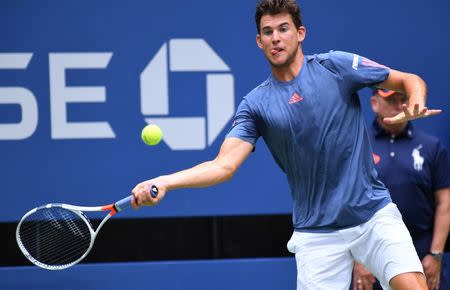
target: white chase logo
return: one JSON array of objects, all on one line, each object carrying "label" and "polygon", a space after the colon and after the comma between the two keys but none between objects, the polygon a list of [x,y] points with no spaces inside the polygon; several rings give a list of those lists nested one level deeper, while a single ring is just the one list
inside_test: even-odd
[{"label": "white chase logo", "polygon": [[413,149],[411,156],[412,156],[414,161],[413,165],[415,170],[420,171],[422,170],[424,161],[424,158],[420,155],[420,151],[419,151],[422,147],[422,145],[420,145]]},{"label": "white chase logo", "polygon": [[[168,43],[164,43],[156,54],[141,74],[141,111],[146,122],[157,124],[164,133],[164,142],[173,150],[202,150],[213,143],[233,115],[235,107],[234,100],[234,78],[228,66],[203,39],[171,39]],[[177,117],[170,114],[169,109],[169,77],[171,72],[196,73],[201,72],[205,73],[207,102],[206,116],[184,117]],[[173,97],[171,102],[175,102]],[[185,99],[190,98],[188,95]]]},{"label": "white chase logo", "polygon": [[[157,53],[147,65],[140,75],[141,103],[141,112],[146,122],[158,124],[164,132],[164,142],[173,150],[203,150],[214,142],[234,114],[234,77],[229,67],[204,39],[171,39],[163,44]],[[66,70],[106,69],[113,55],[111,52],[56,53],[52,51],[49,55],[50,110],[51,139],[83,139],[116,138],[116,134],[109,122],[82,122],[68,121],[69,103],[82,103],[107,102],[106,88],[102,86],[68,86],[66,80]],[[169,113],[169,76],[173,73],[200,73],[205,73],[206,114],[202,116],[178,117]],[[37,98],[31,90],[24,87],[0,86],[0,105],[19,104],[21,111],[21,121],[14,123],[0,123],[0,140],[22,140],[31,137],[37,129],[39,119]],[[0,70],[9,70],[26,69],[34,53],[0,53]],[[171,102],[186,101],[192,96],[180,96],[176,98],[171,95]]]}]

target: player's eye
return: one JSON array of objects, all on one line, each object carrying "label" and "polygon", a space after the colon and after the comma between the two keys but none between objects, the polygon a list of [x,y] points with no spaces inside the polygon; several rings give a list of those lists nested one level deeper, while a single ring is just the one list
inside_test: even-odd
[{"label": "player's eye", "polygon": [[266,29],[268,30],[263,30],[263,35],[268,36],[270,36],[272,34],[272,30]]},{"label": "player's eye", "polygon": [[289,30],[289,26],[288,25],[284,25],[280,27],[279,30],[281,32],[287,32]]}]

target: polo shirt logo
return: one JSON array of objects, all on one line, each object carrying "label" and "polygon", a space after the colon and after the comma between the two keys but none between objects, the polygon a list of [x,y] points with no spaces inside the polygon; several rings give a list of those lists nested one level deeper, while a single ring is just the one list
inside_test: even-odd
[{"label": "polo shirt logo", "polygon": [[378,155],[374,153],[372,153],[374,162],[376,166],[381,160],[381,157]]},{"label": "polo shirt logo", "polygon": [[303,97],[302,97],[295,92],[292,96],[288,102],[289,104],[293,104],[299,102],[303,100]]},{"label": "polo shirt logo", "polygon": [[424,159],[420,154],[420,149],[422,148],[422,144],[420,144],[420,145],[413,149],[411,156],[412,156],[414,161],[413,165],[415,170],[420,171],[421,171],[423,167]]}]

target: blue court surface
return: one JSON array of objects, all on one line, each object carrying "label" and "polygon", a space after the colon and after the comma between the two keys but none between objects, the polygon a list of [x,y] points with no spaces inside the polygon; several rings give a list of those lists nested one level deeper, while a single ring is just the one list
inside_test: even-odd
[{"label": "blue court surface", "polygon": [[225,260],[170,262],[115,263],[105,264],[87,264],[77,265],[64,271],[47,271],[34,266],[18,267],[6,267],[0,268],[0,290],[54,290],[58,289],[71,290],[106,289],[110,290],[117,289],[149,289],[158,290],[162,289],[183,290],[193,289],[197,290],[206,289],[224,290],[253,289],[265,290],[286,289],[295,289],[296,270],[294,258],[272,258],[270,259],[247,259]]},{"label": "blue court surface", "polygon": [[[296,289],[296,268],[294,258],[270,258],[264,259],[207,260],[176,262],[109,263],[101,264],[83,264],[61,271],[47,271],[34,266],[16,267],[0,267],[0,290],[54,290],[59,289],[72,290],[106,289],[110,290],[119,289],[146,289],[161,290],[165,289],[178,290],[200,290],[204,289],[225,290],[255,289],[262,290]],[[450,264],[450,254],[445,254],[445,262]]]}]

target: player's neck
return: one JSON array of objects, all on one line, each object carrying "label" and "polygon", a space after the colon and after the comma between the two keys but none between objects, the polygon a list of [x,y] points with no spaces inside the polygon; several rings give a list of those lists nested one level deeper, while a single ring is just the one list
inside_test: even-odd
[{"label": "player's neck", "polygon": [[303,64],[304,56],[300,47],[299,48],[293,60],[290,64],[288,64],[285,66],[273,66],[272,64],[272,73],[273,75],[278,81],[283,82],[288,82],[294,79],[299,73]]}]

